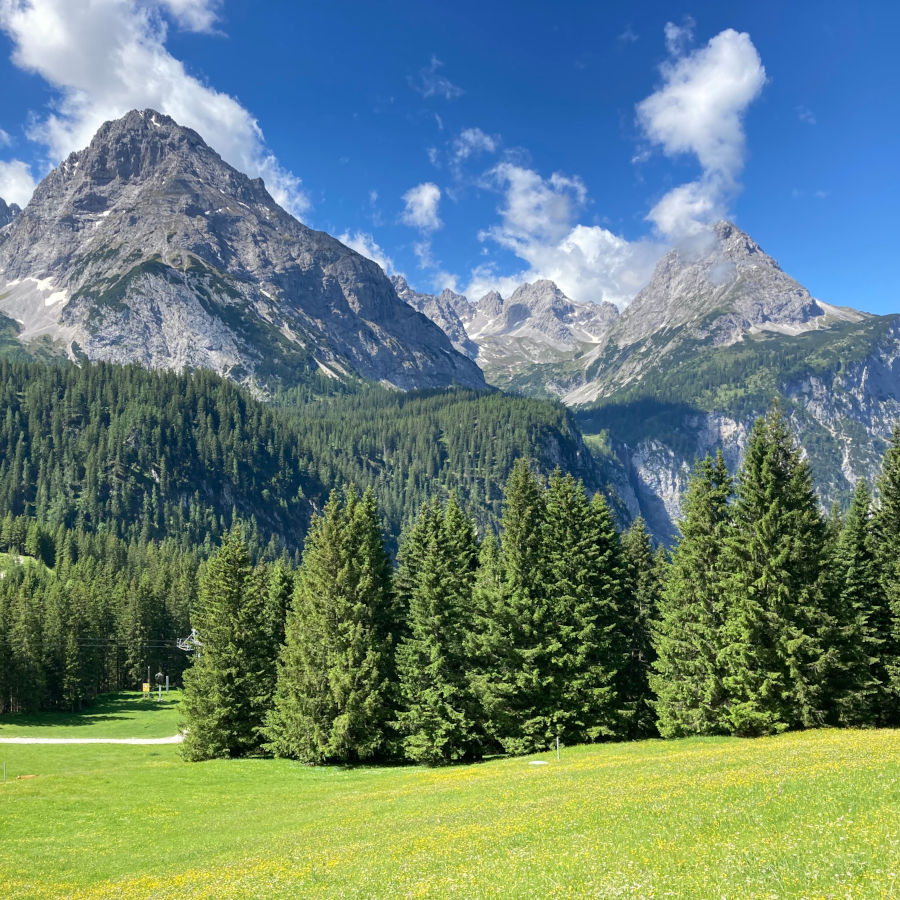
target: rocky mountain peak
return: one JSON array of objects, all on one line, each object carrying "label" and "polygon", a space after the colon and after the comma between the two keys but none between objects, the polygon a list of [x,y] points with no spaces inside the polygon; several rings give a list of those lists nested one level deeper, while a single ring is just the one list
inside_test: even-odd
[{"label": "rocky mountain peak", "polygon": [[694,237],[670,251],[659,261],[650,282],[626,309],[613,333],[620,346],[642,340],[663,329],[688,327],[696,337],[711,340],[717,344],[733,343],[754,332],[767,331],[795,333],[823,326],[837,319],[857,320],[862,314],[829,306],[814,299],[804,287],[785,273],[774,259],[764,252],[756,241],[732,223],[722,220],[709,231]]},{"label": "rocky mountain peak", "polygon": [[447,335],[455,349],[470,359],[474,359],[478,351],[477,346],[469,339],[464,322],[469,316],[471,306],[465,296],[445,288],[438,296],[418,292],[412,289],[402,275],[393,275],[391,280],[399,298],[421,313],[433,322]]},{"label": "rocky mountain peak", "polygon": [[165,368],[205,367],[245,382],[287,382],[313,368],[337,378],[354,374],[404,388],[462,385],[481,388],[485,381],[476,366],[455,351],[442,331],[399,299],[381,268],[326,234],[309,229],[276,205],[260,179],[251,179],[226,163],[196,132],[153,110],[135,111],[102,126],[87,148],[71,155],[38,186],[30,203],[5,232],[0,249],[0,312],[19,320],[24,341],[45,335],[72,354]]}]

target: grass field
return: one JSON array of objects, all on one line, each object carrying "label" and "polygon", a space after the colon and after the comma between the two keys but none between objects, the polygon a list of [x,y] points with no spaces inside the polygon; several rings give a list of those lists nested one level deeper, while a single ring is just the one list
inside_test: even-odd
[{"label": "grass field", "polygon": [[[0,896],[85,898],[486,897],[886,898],[900,896],[900,731],[819,731],[755,740],[707,739],[565,748],[558,763],[553,754],[452,768],[311,768],[276,759],[183,764],[176,746],[0,745],[12,781],[0,787]],[[81,726],[65,719],[57,727],[21,722],[0,727],[0,734],[123,736],[126,725],[152,737],[170,733],[177,714],[172,705],[158,710],[147,701],[112,697]]]}]

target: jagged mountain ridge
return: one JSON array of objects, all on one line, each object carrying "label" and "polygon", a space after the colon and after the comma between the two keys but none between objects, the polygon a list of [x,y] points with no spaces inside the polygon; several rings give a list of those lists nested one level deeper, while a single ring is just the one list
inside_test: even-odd
[{"label": "jagged mountain ridge", "polygon": [[491,382],[501,387],[526,365],[566,361],[598,345],[605,337],[619,314],[617,308],[611,304],[579,304],[566,297],[552,281],[544,280],[522,284],[506,299],[494,290],[472,303],[463,295],[445,289],[440,295],[421,293],[410,288],[405,278],[395,275],[392,279],[400,297],[438,324],[452,340],[456,348],[477,362]]},{"label": "jagged mountain ridge", "polygon": [[19,206],[15,203],[7,204],[4,199],[0,196],[0,231],[11,223],[15,217],[21,210]]},{"label": "jagged mountain ridge", "polygon": [[24,210],[15,216],[0,242],[0,312],[19,323],[21,341],[50,340],[74,357],[138,363],[151,368],[208,368],[240,382],[261,386],[289,384],[316,370],[337,378],[358,376],[401,388],[462,386],[484,388],[481,371],[453,348],[441,330],[400,300],[381,268],[324,233],[306,227],[275,204],[260,179],[250,179],[224,162],[195,132],[150,109],[103,124],[87,149],[72,154],[43,180]]},{"label": "jagged mountain ridge", "polygon": [[[543,360],[531,361],[507,354],[506,366],[484,365],[489,383],[530,396],[557,396],[576,410],[576,419],[632,515],[642,514],[658,538],[671,539],[693,459],[722,447],[733,470],[737,468],[753,421],[779,396],[810,459],[823,502],[845,499],[859,477],[875,478],[887,436],[900,416],[900,316],[874,316],[818,301],[748,235],[728,222],[720,222],[702,239],[670,251],[659,261],[651,281],[597,339],[562,357],[547,337]],[[467,332],[480,346],[476,362],[486,362],[481,338]]]}]

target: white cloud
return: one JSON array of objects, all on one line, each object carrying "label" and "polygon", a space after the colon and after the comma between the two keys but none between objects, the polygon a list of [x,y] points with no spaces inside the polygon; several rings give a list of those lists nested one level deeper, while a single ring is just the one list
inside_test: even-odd
[{"label": "white cloud", "polygon": [[429,65],[420,70],[417,76],[409,78],[410,85],[426,99],[437,96],[449,100],[457,99],[464,94],[463,89],[454,84],[438,71],[444,65],[436,56],[432,55]]},{"label": "white cloud", "polygon": [[669,156],[694,154],[703,169],[701,179],[676,188],[660,200],[647,217],[664,233],[674,240],[701,229],[713,219],[722,215],[737,186],[737,180],[744,164],[745,138],[742,119],[747,107],[760,93],[766,81],[765,70],[749,35],[728,29],[713,37],[706,46],[685,55],[684,49],[692,25],[676,26],[669,23],[666,27],[666,40],[671,56],[661,67],[664,82],[661,88],[637,105],[638,121],[646,136]]},{"label": "white cloud", "polygon": [[413,187],[403,195],[405,207],[400,219],[406,224],[426,232],[437,230],[443,226],[439,216],[439,204],[441,196],[440,188],[432,182],[426,182]]},{"label": "white cloud", "polygon": [[25,162],[18,160],[0,161],[0,197],[8,203],[15,203],[22,207],[26,205],[34,190],[36,183],[29,167]]},{"label": "white cloud", "polygon": [[665,23],[664,31],[667,51],[674,56],[678,56],[683,54],[688,46],[693,42],[693,34],[696,23],[694,19],[690,16],[686,16],[680,26],[670,22]]},{"label": "white cloud", "polygon": [[622,44],[631,44],[635,43],[639,40],[639,36],[632,28],[631,24],[627,24],[623,32],[618,35],[617,41]]},{"label": "white cloud", "polygon": [[796,110],[798,118],[803,123],[811,125],[816,125],[817,121],[814,113],[809,108],[802,106],[797,106]]},{"label": "white cloud", "polygon": [[364,256],[374,261],[389,275],[396,274],[397,270],[392,260],[378,244],[371,233],[359,231],[351,233],[345,232],[337,236],[342,243]]},{"label": "white cloud", "polygon": [[1,128],[0,129],[0,147],[10,146],[11,142],[11,139],[8,133]]},{"label": "white cloud", "polygon": [[460,162],[470,157],[484,153],[495,153],[497,148],[497,139],[487,134],[478,127],[464,129],[456,138],[453,143],[453,158],[455,162]]},{"label": "white cloud", "polygon": [[653,267],[665,248],[652,241],[630,242],[601,227],[576,224],[576,218],[586,201],[586,188],[579,178],[555,173],[546,179],[535,171],[503,162],[493,169],[487,182],[504,191],[504,201],[500,208],[501,223],[483,232],[480,238],[493,241],[515,253],[528,266],[513,275],[498,277],[492,265],[482,266],[473,271],[465,293],[475,300],[489,290],[497,290],[506,297],[521,283],[545,278],[554,281],[567,296],[578,302],[600,302],[605,300],[624,307],[650,278]]},{"label": "white cloud", "polygon": [[229,163],[253,176],[262,176],[276,201],[296,215],[310,207],[299,178],[282,167],[267,146],[257,121],[236,99],[212,88],[186,72],[184,65],[166,50],[167,27],[164,15],[170,15],[183,27],[204,32],[213,29],[218,0],[0,0],[0,27],[13,40],[13,62],[22,69],[41,75],[59,94],[50,113],[32,123],[28,137],[46,146],[49,164],[54,164],[74,150],[86,146],[100,125],[135,108],[153,108],[198,131]]},{"label": "white cloud", "polygon": [[190,31],[211,33],[218,17],[218,9],[221,4],[219,0],[160,0],[160,5],[165,8],[181,27]]},{"label": "white cloud", "polygon": [[558,241],[570,228],[576,213],[586,200],[586,189],[581,179],[556,173],[545,179],[537,172],[505,161],[489,172],[489,179],[505,191],[505,204],[500,210],[503,221],[501,225],[489,230],[488,236],[512,250],[536,240],[545,243]]}]

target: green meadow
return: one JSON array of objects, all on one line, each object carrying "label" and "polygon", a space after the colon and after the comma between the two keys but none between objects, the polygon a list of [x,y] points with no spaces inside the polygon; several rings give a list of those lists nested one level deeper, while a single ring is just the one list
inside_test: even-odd
[{"label": "green meadow", "polygon": [[[0,745],[9,781],[0,787],[0,893],[5,898],[73,898],[500,897],[890,898],[900,894],[900,731],[826,730],[755,739],[709,738],[562,748],[560,761],[552,754],[436,769],[409,767],[313,768],[282,760],[253,759],[185,764],[176,745]],[[5,717],[0,737],[160,737],[173,734],[179,716],[174,695],[162,704],[132,695],[113,695],[80,716]]]}]

